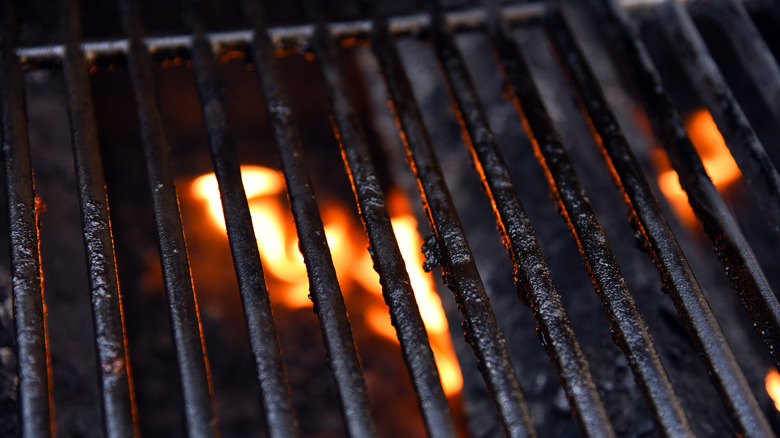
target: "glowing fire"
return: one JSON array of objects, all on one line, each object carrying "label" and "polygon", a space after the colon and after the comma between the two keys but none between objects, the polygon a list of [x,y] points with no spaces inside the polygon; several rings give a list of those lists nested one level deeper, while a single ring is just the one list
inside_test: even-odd
[{"label": "glowing fire", "polygon": [[[303,259],[298,250],[298,242],[292,219],[283,192],[283,179],[277,171],[257,166],[241,166],[242,178],[249,203],[253,224],[257,234],[258,246],[265,271],[277,280],[285,283],[285,292],[279,299],[283,305],[293,309],[312,305],[308,299],[308,280]],[[447,322],[431,276],[422,269],[421,239],[417,231],[417,223],[401,195],[394,194],[391,201],[392,224],[405,262],[441,377],[443,389],[448,396],[456,395],[462,387],[462,375],[450,341]],[[334,203],[325,207],[322,212],[324,227],[337,275],[346,296],[353,288],[347,286],[354,282],[379,298],[363,310],[363,316],[375,334],[397,342],[396,333],[381,297],[382,291],[361,231],[354,228],[345,207]],[[211,219],[218,228],[225,232],[225,223],[215,174],[206,174],[194,180],[191,187],[193,194],[207,204]]]},{"label": "glowing fire", "polygon": [[[694,112],[686,121],[685,127],[694,146],[701,158],[707,173],[718,190],[722,190],[740,177],[741,173],[733,159],[709,111],[704,109]],[[658,159],[659,167],[664,169],[660,174],[658,181],[661,190],[672,205],[677,215],[682,221],[691,226],[695,226],[696,218],[687,200],[687,196],[681,187],[677,174],[671,167],[665,155],[659,154]]]},{"label": "glowing fire", "polygon": [[765,378],[765,386],[767,392],[774,402],[777,410],[780,411],[780,375],[776,369],[770,369]]},{"label": "glowing fire", "polygon": [[435,289],[432,276],[424,271],[422,267],[424,260],[421,251],[422,241],[417,231],[417,223],[415,217],[411,214],[405,198],[397,192],[393,192],[391,198],[391,213],[395,213],[391,218],[392,226],[408,271],[419,309],[430,340],[432,350],[435,358],[445,394],[450,395],[459,392],[463,384],[461,371],[450,340],[447,320],[444,314],[441,301]]}]

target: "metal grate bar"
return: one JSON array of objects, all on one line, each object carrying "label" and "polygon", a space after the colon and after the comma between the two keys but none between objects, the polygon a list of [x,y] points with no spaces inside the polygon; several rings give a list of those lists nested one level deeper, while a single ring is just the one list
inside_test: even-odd
[{"label": "metal grate bar", "polygon": [[[268,27],[269,35],[276,46],[282,48],[300,46],[305,46],[314,34],[314,26],[310,24]],[[426,14],[414,14],[389,18],[389,25],[392,33],[400,35],[417,33],[426,29],[430,20]],[[60,43],[46,46],[15,48],[17,55],[25,62],[40,62],[56,60],[64,55],[64,47]],[[367,37],[371,31],[371,20],[354,20],[351,21],[328,23],[327,26],[332,38]],[[474,8],[447,13],[447,21],[453,29],[464,30],[478,28],[484,24],[484,12],[478,8]],[[104,56],[125,53],[130,49],[128,39],[85,42],[81,43],[83,51],[91,56]],[[174,35],[143,38],[144,43],[151,51],[187,49],[191,48],[192,40],[190,35]],[[518,24],[538,17],[545,8],[543,4],[518,4],[505,6],[501,12],[507,21]],[[215,32],[206,33],[206,37],[216,45],[231,46],[251,43],[254,37],[253,30],[239,30],[237,31]]]},{"label": "metal grate bar", "polygon": [[259,5],[253,4],[256,9],[253,19],[257,30],[252,47],[255,61],[259,63],[257,70],[259,81],[273,125],[283,171],[300,244],[309,277],[311,296],[315,311],[318,315],[325,345],[328,352],[328,362],[335,378],[348,432],[352,437],[368,437],[376,435],[376,429],[371,415],[367,388],[350,328],[343,297],[336,275],[308,172],[302,160],[304,155],[286,96],[274,51],[260,15]]},{"label": "metal grate bar", "polygon": [[[582,221],[593,214],[562,147],[560,137],[546,112],[542,110],[542,101],[537,89],[530,84],[530,74],[521,53],[514,43],[504,36],[497,33],[493,38],[518,100],[517,105],[523,115],[527,128],[535,139],[534,143],[549,178],[555,194],[568,212],[568,219],[576,232],[582,249],[587,250],[590,245],[583,244],[594,234],[577,232],[577,228],[586,226]],[[702,292],[695,281],[683,282],[677,277],[670,278],[666,271],[661,271],[664,278],[671,280],[669,288],[684,324],[690,331],[690,336],[697,347],[719,390],[724,402],[739,428],[759,434],[769,430],[765,420],[758,410],[757,404],[711,312]],[[677,260],[673,269],[685,271],[683,261]],[[521,105],[532,107],[533,111],[522,111]],[[746,412],[745,406],[755,406],[755,411]],[[591,269],[602,268],[597,262]],[[587,215],[583,215],[583,209],[591,210]]]},{"label": "metal grate bar", "polygon": [[[605,22],[616,35],[611,35],[619,45],[627,67],[631,69],[652,125],[680,178],[681,186],[690,193],[689,202],[706,228],[721,225],[721,236],[738,234],[739,229],[723,203],[722,199],[704,170],[701,162],[685,132],[679,117],[664,90],[657,72],[645,47],[632,27],[625,10],[612,0],[603,0]],[[676,306],[693,342],[710,373],[711,378],[739,432],[768,436],[772,435],[768,425],[747,385],[744,375],[739,368],[691,270],[684,259],[659,259],[658,263],[666,286],[671,293]]]},{"label": "metal grate bar", "polygon": [[611,321],[613,330],[643,393],[645,399],[660,430],[667,436],[691,436],[692,432],[681,406],[668,378],[643,319],[637,308],[615,257],[569,159],[559,134],[544,106],[541,96],[532,78],[524,55],[518,46],[511,40],[505,23],[496,22],[491,28],[492,38],[499,56],[504,65],[516,97],[516,104],[550,184],[552,192],[561,206],[561,210],[571,229],[587,269]]},{"label": "metal grate bar", "polygon": [[66,40],[63,64],[68,95],[72,142],[77,178],[83,231],[90,286],[93,320],[103,412],[104,431],[108,437],[120,437],[137,435],[134,400],[124,327],[124,320],[114,254],[113,238],[107,202],[106,186],[95,117],[91,96],[87,65],[79,44],[81,36],[81,21],[77,0],[64,0],[61,9],[63,30]]},{"label": "metal grate bar", "polygon": [[[648,88],[641,90],[646,107],[666,111],[667,117],[661,120],[663,112],[647,111],[658,137],[669,139],[663,145],[675,169],[681,177],[681,184],[686,191],[696,196],[689,196],[689,201],[703,225],[705,231],[718,251],[718,255],[724,265],[728,277],[738,294],[743,305],[748,311],[776,367],[780,367],[780,357],[775,347],[780,344],[780,305],[757,260],[734,218],[715,187],[704,171],[701,161],[687,136],[677,115],[670,102],[656,92],[662,85],[649,58],[643,66],[637,65],[635,75],[641,78],[637,83],[649,84]],[[660,239],[659,245],[668,245],[668,240]]]},{"label": "metal grate bar", "polygon": [[760,142],[714,61],[709,53],[690,16],[685,8],[675,0],[671,0],[667,4],[654,9],[664,24],[663,29],[697,93],[709,109],[733,156],[748,184],[756,194],[759,206],[776,232],[780,232],[780,175]]},{"label": "metal grate bar", "polygon": [[[607,103],[600,86],[562,17],[556,14],[549,17],[548,27],[557,47],[563,54],[562,59],[566,64],[571,78],[578,89],[581,99],[601,140],[601,144],[610,159],[612,166],[621,182],[627,201],[634,211],[641,230],[649,243],[649,248],[656,260],[685,260],[684,255],[645,177],[624,136],[618,128],[618,123]],[[749,246],[744,240],[732,245],[733,240],[713,232],[712,227],[705,227],[708,233],[720,250],[720,257],[743,304],[749,312],[757,330],[763,333],[770,353],[774,352],[774,346],[778,344],[780,329],[780,306]],[[772,356],[776,364],[778,357]]]},{"label": "metal grate bar", "polygon": [[[598,135],[599,144],[608,159],[611,168],[620,182],[624,197],[632,211],[632,219],[649,243],[648,247],[657,263],[661,260],[686,260],[646,179],[603,94],[601,88],[577,44],[562,14],[558,11],[551,11],[546,21],[547,29],[556,48],[561,54],[560,58],[566,66],[569,76],[577,88],[583,105]],[[668,402],[650,401],[658,414],[657,421],[664,425],[669,419],[668,415],[661,415],[668,407]],[[667,425],[666,429],[667,436],[678,436]],[[658,390],[651,385],[647,391]],[[664,376],[665,383],[669,384],[668,377]],[[675,405],[679,410],[679,404],[675,399]]]},{"label": "metal grate bar", "polygon": [[489,300],[464,234],[426,128],[391,35],[383,25],[374,29],[373,47],[391,98],[390,103],[395,115],[410,160],[410,164],[417,178],[425,209],[431,226],[436,234],[435,240],[428,243],[437,245],[440,252],[445,281],[454,294],[464,318],[464,327],[466,339],[471,345],[488,388],[497,406],[502,424],[507,434],[513,437],[536,435],[505,345],[505,341],[490,307]]},{"label": "metal grate bar", "polygon": [[121,0],[122,24],[129,40],[128,64],[137,107],[157,229],[162,269],[168,301],[175,347],[179,364],[185,409],[186,426],[189,437],[217,437],[216,420],[212,403],[212,389],[197,303],[192,284],[191,274],[167,143],[158,109],[150,57],[142,38],[142,29],[138,11],[133,0]]},{"label": "metal grate bar", "polygon": [[44,313],[42,278],[39,250],[38,221],[41,206],[34,190],[28,136],[28,129],[24,98],[24,87],[20,61],[13,51],[18,29],[13,1],[5,1],[2,10],[3,18],[0,30],[0,85],[2,92],[2,120],[3,150],[9,214],[13,294],[13,311],[15,324],[19,381],[18,388],[21,427],[20,432],[27,437],[49,437],[52,431],[49,391],[49,378],[47,368],[48,357]]},{"label": "metal grate bar", "polygon": [[226,226],[252,350],[254,356],[269,433],[274,437],[293,437],[299,435],[275,326],[248,203],[241,177],[240,164],[227,124],[222,87],[218,75],[211,43],[206,39],[202,22],[202,14],[196,1],[188,2],[187,20],[192,30],[193,65],[216,177],[219,185]]},{"label": "metal grate bar", "polygon": [[386,201],[372,162],[364,133],[354,112],[342,80],[343,74],[335,59],[335,47],[322,22],[317,21],[312,46],[328,96],[333,128],[339,143],[370,243],[372,258],[379,274],[385,300],[389,307],[391,316],[413,384],[418,395],[426,427],[431,437],[450,437],[456,434],[454,422],[441,383],[427,335],[404,262],[396,240],[386,206]]},{"label": "metal grate bar", "polygon": [[715,21],[725,37],[729,39],[745,75],[751,78],[757,89],[761,90],[760,97],[762,102],[771,113],[776,121],[780,121],[780,69],[770,50],[752,21],[741,1],[737,0],[694,1],[688,6],[694,15],[699,11],[699,3],[707,9],[702,8],[702,14],[706,14],[706,19]]},{"label": "metal grate bar", "polygon": [[[574,332],[532,229],[502,158],[496,142],[483,111],[472,80],[466,68],[463,58],[443,20],[442,5],[435,1],[431,36],[434,47],[445,74],[448,87],[455,101],[455,110],[469,147],[493,205],[509,255],[515,269],[515,282],[519,296],[533,309],[541,335],[547,340],[544,344],[554,364],[580,427],[584,434],[590,436],[613,436],[614,432],[594,383],[586,360],[578,343]],[[633,316],[639,316],[634,308]]]}]

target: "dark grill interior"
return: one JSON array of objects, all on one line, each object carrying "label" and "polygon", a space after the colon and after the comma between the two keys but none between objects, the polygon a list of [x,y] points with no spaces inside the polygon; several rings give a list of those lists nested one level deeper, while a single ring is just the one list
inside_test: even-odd
[{"label": "dark grill interior", "polygon": [[[306,1],[299,2],[78,0],[15,2],[3,1],[0,64],[5,195],[0,278],[0,428],[1,436],[479,436],[774,436],[780,428],[777,411],[765,388],[765,376],[779,367],[780,309],[775,292],[779,281],[780,181],[776,168],[780,154],[780,5],[769,0],[474,2]],[[433,332],[413,273],[424,263],[408,260],[396,227],[401,210],[417,219],[427,271],[434,270],[450,337]],[[690,122],[703,113],[715,121],[708,138],[722,137],[740,172],[728,183]],[[297,237],[303,265],[278,272],[266,249],[284,233]],[[279,192],[258,196],[240,175],[245,164],[278,170]],[[201,176],[214,173],[224,214],[220,230],[196,187]],[[452,344],[463,386],[451,389],[441,349]],[[675,171],[691,209],[664,188],[664,176]],[[270,204],[281,228],[262,226],[256,208]],[[381,286],[366,283],[356,273],[372,264]],[[376,309],[393,323],[389,337],[375,326]],[[346,229],[341,240],[330,240],[334,222]]]}]

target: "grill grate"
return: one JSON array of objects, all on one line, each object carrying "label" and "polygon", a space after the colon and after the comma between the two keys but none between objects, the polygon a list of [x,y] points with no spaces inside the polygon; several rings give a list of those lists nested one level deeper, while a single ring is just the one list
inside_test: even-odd
[{"label": "grill grate", "polygon": [[[17,354],[19,431],[24,436],[50,436],[57,426],[51,421],[53,407],[38,233],[42,203],[34,190],[22,69],[45,68],[50,61],[63,64],[92,307],[104,435],[112,437],[139,434],[112,232],[96,117],[90,90],[90,62],[112,56],[125,56],[135,97],[182,391],[187,435],[219,436],[213,390],[164,123],[160,112],[153,69],[155,55],[184,51],[189,54],[217,181],[268,433],[275,437],[298,436],[299,431],[234,140],[230,132],[215,47],[239,47],[251,56],[269,115],[317,316],[349,436],[377,436],[368,390],[324,228],[277,54],[301,47],[311,52],[326,93],[325,103],[370,244],[371,254],[429,436],[456,436],[459,428],[443,391],[430,344],[393,231],[382,185],[339,58],[337,43],[351,37],[370,42],[434,236],[425,244],[430,261],[439,262],[463,318],[463,328],[506,436],[535,436],[534,417],[523,397],[512,358],[472,252],[398,46],[398,38],[416,34],[432,44],[465,141],[488,196],[513,267],[518,298],[531,308],[541,342],[553,363],[579,429],[586,436],[614,436],[616,432],[520,198],[523,188],[514,185],[456,36],[474,30],[486,32],[556,204],[565,219],[611,325],[614,341],[624,354],[660,436],[693,436],[687,408],[679,397],[573,163],[524,52],[513,35],[513,27],[541,23],[553,45],[630,212],[631,221],[658,270],[688,336],[705,367],[738,435],[773,436],[772,428],[730,346],[639,162],[572,27],[570,2],[500,5],[494,0],[483,6],[451,10],[441,1],[430,1],[425,12],[391,18],[377,1],[360,2],[370,19],[328,24],[320,2],[304,1],[308,24],[269,27],[260,1],[246,0],[243,5],[251,30],[207,33],[205,7],[197,0],[185,2],[183,15],[189,34],[146,38],[138,1],[118,1],[124,39],[83,42],[78,0],[62,0],[61,16],[64,44],[21,48],[14,1],[4,2],[0,52],[3,134]],[[626,72],[701,224],[776,368],[780,369],[775,347],[780,339],[780,304],[747,238],[707,173],[649,53],[629,17],[627,7],[652,14],[676,44],[675,56],[714,118],[774,234],[780,230],[780,176],[699,34],[685,4],[675,1],[627,2],[592,0],[606,31],[615,42]],[[717,0],[712,8],[729,12],[722,22],[736,30],[727,36],[736,47],[751,42],[741,59],[755,87],[768,89],[763,105],[777,118],[776,98],[780,77],[776,61],[738,0]]]}]

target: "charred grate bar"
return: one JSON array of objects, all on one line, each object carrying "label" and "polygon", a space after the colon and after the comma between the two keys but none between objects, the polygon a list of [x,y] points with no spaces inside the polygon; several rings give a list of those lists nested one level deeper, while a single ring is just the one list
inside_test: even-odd
[{"label": "charred grate bar", "polygon": [[[552,15],[550,21],[550,27],[555,34],[554,39],[562,51],[591,119],[602,140],[602,144],[621,182],[629,203],[634,209],[639,226],[645,238],[649,240],[652,254],[663,275],[669,278],[681,278],[682,272],[693,287],[698,288],[696,281],[681,250],[652,193],[649,185],[642,175],[638,165],[621,133],[612,129],[617,123],[606,104],[599,87],[574,43],[561,15]],[[744,250],[722,250],[725,267],[730,273],[729,268],[737,272],[732,277],[739,277],[734,286],[742,289],[742,294],[753,294],[744,305],[750,310],[760,309],[769,315],[753,315],[755,325],[765,337],[770,337],[774,331],[762,324],[773,326],[777,318],[777,299],[765,279],[749,247],[742,238],[739,246]],[[728,238],[716,238],[728,233],[709,230],[710,235],[715,246]],[[752,302],[763,298],[763,306],[753,306]],[[739,234],[738,228],[734,225],[730,229]],[[743,382],[744,393],[749,395],[749,391]],[[664,260],[676,260],[672,266]],[[767,345],[774,345],[774,341],[766,341]],[[683,267],[680,273],[671,272]],[[737,367],[733,357],[729,361]],[[755,401],[747,400],[756,407]],[[724,206],[720,211],[727,211]],[[741,405],[748,402],[734,404]]]},{"label": "charred grate bar", "polygon": [[[290,25],[282,27],[270,27],[267,32],[274,44],[282,48],[307,45],[308,40],[314,36],[314,25]],[[427,14],[422,13],[396,17],[390,17],[388,26],[395,35],[405,35],[414,34],[423,30],[429,26],[431,20]],[[455,29],[464,30],[478,28],[484,24],[485,14],[481,7],[458,11],[453,11],[447,14],[447,23]],[[357,20],[353,21],[326,24],[332,38],[369,37],[372,25],[370,20]],[[40,62],[60,58],[64,52],[63,44],[37,47],[19,47],[15,49],[16,54],[26,62]],[[128,51],[130,42],[127,38],[109,41],[89,42],[82,42],[82,50],[92,56],[105,56]],[[511,23],[520,23],[537,18],[546,6],[539,4],[522,4],[520,5],[509,5],[502,9],[502,14]],[[191,35],[184,35],[144,38],[144,42],[150,51],[173,50],[181,48],[190,48],[192,44]],[[206,37],[214,44],[228,46],[251,43],[255,29],[241,31],[215,32],[206,33]]]},{"label": "charred grate bar", "polygon": [[135,408],[132,398],[132,386],[124,332],[124,325],[107,201],[106,186],[97,135],[97,126],[90,94],[87,64],[78,44],[81,31],[81,24],[75,2],[63,2],[63,26],[68,36],[63,60],[70,103],[71,131],[81,204],[84,240],[87,253],[92,298],[94,329],[96,337],[104,415],[104,426],[107,436],[127,436],[135,433]]},{"label": "charred grate bar", "polygon": [[135,25],[132,11],[125,5],[125,25],[130,36],[130,57],[129,63],[142,130],[144,150],[153,202],[159,242],[161,263],[165,280],[177,356],[181,374],[187,432],[191,436],[205,437],[216,435],[216,423],[211,396],[213,391],[208,373],[208,363],[201,331],[200,317],[193,289],[190,268],[174,181],[170,163],[169,151],[157,104],[151,67],[146,50],[140,43],[140,28]]},{"label": "charred grate bar", "polygon": [[268,426],[272,436],[296,436],[297,426],[289,393],[266,287],[264,283],[260,258],[247,200],[243,187],[238,158],[226,125],[226,118],[222,101],[221,85],[218,81],[214,57],[210,44],[204,37],[201,13],[196,4],[189,4],[188,20],[193,32],[193,53],[197,82],[216,174],[218,182],[235,265],[253,349],[262,396],[262,401],[268,412]]},{"label": "charred grate bar", "polygon": [[419,109],[413,98],[411,86],[402,68],[398,54],[386,36],[386,27],[380,23],[374,45],[392,101],[392,108],[409,154],[411,167],[415,171],[428,218],[436,234],[435,240],[428,244],[436,247],[441,254],[445,277],[448,285],[453,291],[464,318],[464,328],[465,334],[474,351],[487,385],[496,403],[504,430],[508,436],[534,436],[535,432],[508,355],[502,333],[489,306],[488,298],[448,190]]},{"label": "charred grate bar", "polygon": [[9,210],[9,223],[11,231],[14,289],[13,298],[17,339],[17,354],[20,359],[18,381],[21,432],[26,436],[49,436],[51,431],[46,342],[38,235],[38,216],[40,212],[35,195],[33,184],[22,81],[21,63],[12,52],[16,39],[17,25],[14,21],[14,5],[7,1],[3,11],[4,19],[2,34],[2,77],[3,143]]},{"label": "charred grate bar", "polygon": [[[429,1],[423,12],[391,17],[380,0],[358,2],[367,19],[329,23],[321,2],[303,0],[306,24],[269,27],[263,1],[243,0],[239,6],[250,30],[208,32],[206,8],[200,0],[185,1],[182,14],[188,34],[147,38],[138,1],[118,0],[118,11],[125,39],[84,42],[78,0],[60,1],[64,44],[32,47],[18,46],[19,23],[13,1],[5,2],[0,37],[0,87],[18,373],[18,430],[22,436],[49,436],[57,431],[51,379],[53,366],[48,350],[38,222],[43,206],[35,192],[22,72],[61,63],[64,75],[92,311],[103,434],[109,437],[138,436],[140,431],[128,345],[105,176],[89,74],[91,63],[113,56],[126,59],[140,127],[180,385],[186,435],[196,437],[219,436],[214,389],[184,231],[181,206],[155,80],[154,59],[183,51],[189,56],[222,207],[267,433],[275,438],[301,435],[258,244],[269,230],[255,229],[226,106],[218,52],[227,47],[250,58],[270,121],[311,294],[347,434],[354,437],[382,435],[370,405],[369,388],[312,181],[311,171],[294,116],[279,58],[294,49],[311,56],[324,89],[324,101],[395,331],[428,436],[444,437],[466,432],[445,394],[428,334],[394,233],[372,146],[360,122],[354,94],[339,58],[339,43],[350,39],[369,43],[405,150],[433,236],[426,241],[427,264],[440,264],[447,287],[453,291],[468,342],[505,436],[536,436],[535,416],[521,390],[518,368],[498,319],[459,214],[410,73],[399,48],[401,38],[418,38],[432,47],[460,129],[511,261],[517,295],[535,319],[541,344],[552,363],[574,420],[584,436],[616,436],[616,428],[575,329],[521,199],[523,188],[514,183],[457,37],[471,32],[484,35],[506,80],[508,97],[516,107],[559,212],[577,246],[610,325],[614,343],[621,349],[660,436],[694,436],[686,398],[679,395],[610,243],[575,168],[577,164],[551,112],[528,58],[513,34],[514,27],[540,26],[548,35],[603,157],[626,203],[639,240],[652,259],[690,340],[738,434],[748,436],[773,436],[773,426],[730,345],[637,156],[570,21],[571,4],[564,1],[500,6],[495,0],[451,11],[443,1]],[[769,235],[777,236],[780,184],[769,146],[765,149],[689,16],[688,2],[593,0],[591,5],[614,40],[626,75],[698,218],[775,368],[780,369],[776,348],[780,338],[780,303],[743,229],[708,174],[643,40],[633,27],[627,5],[651,12],[681,44],[674,56],[713,117],[768,222]],[[720,25],[736,27],[731,38],[736,46],[755,39],[741,61],[759,65],[748,80],[759,89],[766,83],[765,106],[776,119],[775,95],[780,81],[777,64],[742,5],[735,0],[718,0],[718,7],[731,12]]]},{"label": "charred grate bar", "polygon": [[420,397],[420,403],[430,436],[452,436],[456,432],[454,422],[444,393],[425,329],[398,246],[396,242],[386,204],[386,200],[372,164],[366,140],[353,109],[341,78],[343,74],[334,61],[334,49],[317,4],[309,1],[306,6],[308,14],[315,21],[314,52],[319,62],[320,72],[329,92],[329,102],[334,132],[339,141],[346,167],[351,179],[363,221],[369,237],[375,263],[383,283],[383,291],[403,349],[408,368]]},{"label": "charred grate bar", "polygon": [[[760,204],[769,221],[777,228],[780,224],[780,175],[768,156],[764,147],[750,125],[744,113],[712,58],[707,51],[705,43],[699,35],[689,14],[678,2],[670,2],[656,10],[667,24],[666,29],[670,37],[678,43],[672,46],[677,50],[677,54],[702,100],[709,109],[721,130],[734,158],[754,191],[763,200]],[[769,82],[769,94],[773,91]]]},{"label": "charred grate bar", "polygon": [[[516,279],[518,291],[541,316],[540,327],[548,320],[547,337],[564,336],[560,341],[546,343],[552,350],[549,355],[562,363],[566,355],[573,355],[575,364],[583,360],[576,341],[567,320],[555,321],[556,314],[565,314],[552,282],[551,274],[544,265],[540,251],[502,158],[479,103],[475,89],[452,39],[443,28],[438,33],[439,52],[464,124],[471,139],[468,143],[497,211],[499,222],[510,244],[510,257],[523,267],[515,269],[523,276]],[[642,382],[648,398],[652,399],[657,421],[669,436],[681,436],[690,433],[685,417],[663,369],[641,316],[636,308],[614,257],[611,253],[594,214],[585,201],[559,195],[589,266],[589,271],[603,296],[605,309],[616,324],[615,330],[626,355],[631,357],[637,379]],[[612,433],[598,428],[604,414],[598,410],[592,411],[601,405],[598,395],[589,395],[590,400],[584,397],[578,410],[582,416],[583,429],[594,435]],[[489,26],[495,31],[494,38],[507,44],[507,36],[499,17],[494,16]],[[577,192],[582,190],[576,182],[576,175],[568,174],[566,167],[555,179],[567,179]],[[587,365],[577,364],[584,376],[579,378],[589,382]],[[559,352],[554,350],[555,346],[568,344],[568,348]],[[559,144],[555,152],[565,157],[563,149]],[[586,416],[595,424],[588,427]],[[527,292],[519,288],[529,284]],[[576,395],[584,392],[570,389]],[[573,384],[573,378],[563,384]],[[557,185],[552,189],[561,193]],[[600,259],[608,263],[600,265]]]}]

